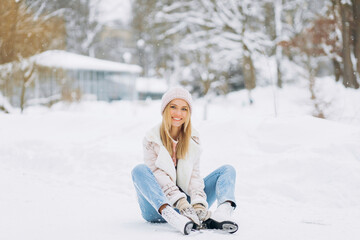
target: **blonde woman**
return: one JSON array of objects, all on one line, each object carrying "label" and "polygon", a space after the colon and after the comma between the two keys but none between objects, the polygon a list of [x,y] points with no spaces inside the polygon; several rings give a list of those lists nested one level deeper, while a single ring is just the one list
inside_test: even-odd
[{"label": "blonde woman", "polygon": [[[175,87],[166,92],[163,96],[161,105],[162,123],[149,131],[145,136],[143,143],[145,164],[140,164],[133,169],[132,176],[143,218],[150,222],[167,222],[187,236],[194,229],[206,228],[211,229],[219,229],[231,233],[237,232],[238,225],[231,219],[231,215],[236,206],[234,194],[236,173],[233,167],[226,165],[219,168],[203,179],[200,174],[199,161],[201,151],[198,132],[191,126],[192,99],[191,94],[185,89],[181,87]],[[218,207],[213,214],[207,209],[217,200]]]}]

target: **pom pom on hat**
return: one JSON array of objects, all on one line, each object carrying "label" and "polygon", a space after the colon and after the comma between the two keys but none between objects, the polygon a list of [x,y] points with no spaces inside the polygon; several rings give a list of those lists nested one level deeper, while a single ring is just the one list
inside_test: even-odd
[{"label": "pom pom on hat", "polygon": [[190,112],[191,112],[192,108],[192,97],[190,93],[185,88],[181,87],[174,87],[170,89],[162,96],[161,113],[161,114],[164,112],[165,108],[172,100],[177,99],[181,99],[187,102],[188,103]]}]

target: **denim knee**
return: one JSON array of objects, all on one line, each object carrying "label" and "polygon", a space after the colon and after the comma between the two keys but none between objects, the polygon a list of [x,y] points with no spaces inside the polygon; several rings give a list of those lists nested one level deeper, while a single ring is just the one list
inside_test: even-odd
[{"label": "denim knee", "polygon": [[144,175],[145,172],[150,171],[151,171],[147,165],[143,164],[140,164],[135,167],[134,168],[131,173],[132,174],[132,178],[133,180],[138,176]]},{"label": "denim knee", "polygon": [[224,172],[229,172],[233,175],[236,176],[236,171],[234,167],[231,165],[227,164],[220,167],[220,169]]}]

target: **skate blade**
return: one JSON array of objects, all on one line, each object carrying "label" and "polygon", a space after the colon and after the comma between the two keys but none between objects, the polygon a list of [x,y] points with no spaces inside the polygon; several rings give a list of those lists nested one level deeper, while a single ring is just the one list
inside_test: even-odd
[{"label": "skate blade", "polygon": [[218,222],[212,219],[209,219],[203,223],[201,227],[203,229],[216,229],[221,230],[228,233],[234,233],[238,230],[238,226],[235,222],[229,221]]},{"label": "skate blade", "polygon": [[235,233],[238,229],[238,228],[237,224],[232,222],[227,222],[229,223],[223,223],[222,225],[222,229],[220,229],[229,233]]},{"label": "skate blade", "polygon": [[193,224],[194,226],[193,222],[189,222],[185,225],[184,230],[184,235],[189,235],[193,228]]}]

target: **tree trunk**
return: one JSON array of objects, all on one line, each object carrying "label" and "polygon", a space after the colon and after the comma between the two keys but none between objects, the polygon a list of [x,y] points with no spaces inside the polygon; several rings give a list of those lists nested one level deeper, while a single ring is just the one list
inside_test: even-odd
[{"label": "tree trunk", "polygon": [[356,58],[357,62],[356,67],[358,73],[360,74],[360,0],[352,0],[353,13],[354,25],[353,23],[354,29],[354,35],[353,33],[354,39],[354,54]]},{"label": "tree trunk", "polygon": [[[244,79],[245,88],[249,91],[249,104],[253,104],[253,100],[251,97],[251,90],[255,88],[256,86],[256,81],[255,68],[251,57],[251,53],[249,49],[246,44],[242,41],[243,54],[242,55],[242,67]],[[245,33],[245,24],[244,24],[247,20],[247,16],[243,21],[241,35],[242,39],[244,39]],[[243,11],[242,6],[240,12],[243,13]]]},{"label": "tree trunk", "polygon": [[343,4],[342,5],[341,0],[338,0],[338,2],[340,10],[342,26],[342,33],[343,43],[342,56],[344,65],[343,78],[343,83],[345,87],[359,88],[359,85],[356,80],[356,76],[353,68],[353,64],[351,58],[351,34],[350,23],[351,13],[348,8],[349,8],[349,4]]},{"label": "tree trunk", "polygon": [[242,70],[243,68],[244,81],[246,89],[251,90],[255,88],[256,86],[256,81],[255,68],[249,51],[246,45],[245,44],[243,45],[244,53],[245,53],[243,57],[243,63]]},{"label": "tree trunk", "polygon": [[282,88],[282,76],[281,65],[282,51],[281,46],[277,43],[279,42],[282,30],[281,14],[282,10],[282,0],[276,0],[274,3],[275,26],[276,38],[277,39],[276,44],[276,55],[277,75],[277,86],[280,88]]},{"label": "tree trunk", "polygon": [[21,114],[23,112],[25,104],[25,100],[26,86],[26,80],[24,79],[21,90],[20,103]]},{"label": "tree trunk", "polygon": [[324,112],[319,103],[319,101],[316,96],[315,85],[315,75],[316,69],[313,68],[312,60],[310,55],[307,55],[307,60],[306,64],[309,75],[309,89],[311,96],[311,100],[313,101],[315,110],[313,116],[320,118],[325,118]]},{"label": "tree trunk", "polygon": [[4,111],[3,112],[8,114],[9,112],[4,106],[0,105],[0,111]]},{"label": "tree trunk", "polygon": [[203,120],[207,120],[208,118],[208,107],[211,99],[210,98],[209,92],[211,85],[211,80],[209,79],[202,80],[202,85],[204,89],[203,93],[204,95],[204,107],[203,116]]},{"label": "tree trunk", "polygon": [[24,78],[21,90],[20,103],[21,114],[23,112],[25,105],[25,100],[26,90],[28,86],[28,83],[31,79],[35,70],[34,63],[30,64],[31,69],[29,73],[27,75],[27,70],[24,70],[23,78]]},{"label": "tree trunk", "polygon": [[342,75],[341,65],[340,64],[337,60],[338,59],[334,58],[332,60],[334,68],[335,79],[337,83],[339,81]]}]

